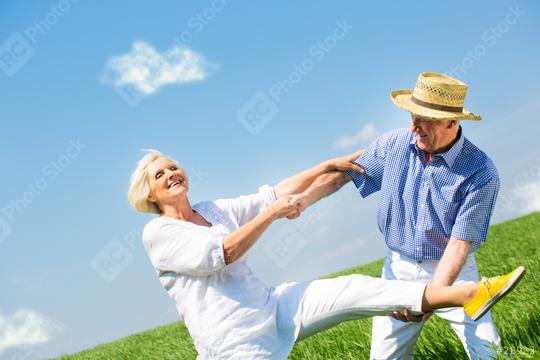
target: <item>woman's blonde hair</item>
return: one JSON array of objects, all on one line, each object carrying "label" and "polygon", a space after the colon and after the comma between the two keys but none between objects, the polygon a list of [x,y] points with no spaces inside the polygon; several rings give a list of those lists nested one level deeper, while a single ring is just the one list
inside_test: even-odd
[{"label": "woman's blonde hair", "polygon": [[180,168],[177,161],[167,156],[156,150],[150,149],[143,150],[146,154],[138,161],[137,165],[130,178],[130,184],[128,192],[128,200],[131,206],[136,210],[141,212],[161,214],[158,205],[148,200],[150,189],[148,178],[148,168],[157,158],[164,157],[175,163]]}]

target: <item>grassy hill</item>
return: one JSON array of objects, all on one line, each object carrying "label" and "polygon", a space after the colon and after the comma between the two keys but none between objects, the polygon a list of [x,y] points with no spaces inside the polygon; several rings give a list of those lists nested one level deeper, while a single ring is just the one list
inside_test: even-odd
[{"label": "grassy hill", "polygon": [[[498,304],[492,312],[497,327],[502,339],[503,350],[500,359],[518,358],[523,359],[540,358],[540,213],[534,213],[527,216],[490,227],[488,242],[476,253],[480,274],[489,276],[508,272],[518,265],[526,265],[528,272],[516,290]],[[64,356],[59,359],[196,359],[196,353],[184,324],[179,322],[140,333],[72,355]],[[318,334],[295,345],[289,359],[349,359],[353,360],[369,358],[371,320],[359,320],[344,323],[330,330]],[[422,332],[415,351],[418,359],[458,359],[467,358],[462,345],[448,325],[434,315],[427,323]],[[382,259],[369,264],[347,270],[329,277],[357,273],[379,276],[382,265]]]}]

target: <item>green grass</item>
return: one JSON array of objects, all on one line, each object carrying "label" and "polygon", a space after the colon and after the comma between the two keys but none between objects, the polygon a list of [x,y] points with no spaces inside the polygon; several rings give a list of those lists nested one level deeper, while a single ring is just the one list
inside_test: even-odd
[{"label": "green grass", "polygon": [[[516,265],[526,265],[527,274],[518,287],[491,311],[501,337],[503,350],[500,359],[540,359],[540,213],[534,213],[527,216],[490,227],[488,242],[476,253],[480,274],[489,275],[510,272]],[[196,353],[188,333],[182,322],[178,322],[133,335],[115,342],[104,344],[76,354],[60,357],[63,359],[196,359]],[[318,334],[296,344],[289,359],[326,359],[353,360],[369,358],[371,320],[359,320],[344,323],[334,328]],[[433,315],[427,323],[422,332],[415,351],[418,359],[465,359],[466,355],[461,344],[447,323]],[[369,264],[344,271],[329,277],[355,273],[380,276],[382,259]]]}]

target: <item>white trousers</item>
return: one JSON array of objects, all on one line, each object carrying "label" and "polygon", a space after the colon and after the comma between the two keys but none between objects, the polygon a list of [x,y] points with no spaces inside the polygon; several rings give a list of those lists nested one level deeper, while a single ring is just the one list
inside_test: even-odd
[{"label": "white trousers", "polygon": [[390,314],[396,310],[409,309],[420,314],[425,284],[412,283],[396,280],[386,280],[362,275],[354,274],[331,279],[324,279],[301,283],[282,284],[275,289],[275,294],[278,298],[277,315],[277,324],[279,332],[289,332],[294,335],[295,341],[299,341],[318,332],[322,331],[345,321]]},{"label": "white trousers", "polygon": [[[500,348],[500,339],[489,312],[477,322],[473,322],[464,312],[462,308],[450,308],[436,311],[434,314],[448,321],[451,326],[463,344],[465,350],[471,359],[487,359],[496,357],[496,348]],[[371,359],[412,359],[415,345],[424,322],[417,323],[413,322],[402,322],[389,316],[379,317],[373,318],[373,325],[371,351]],[[425,284],[431,281],[438,263],[436,260],[425,260],[421,262],[416,261],[390,250],[387,255],[383,269],[382,278],[387,279],[397,279]],[[461,284],[478,282],[478,271],[473,253],[467,259],[459,275],[454,284]]]}]

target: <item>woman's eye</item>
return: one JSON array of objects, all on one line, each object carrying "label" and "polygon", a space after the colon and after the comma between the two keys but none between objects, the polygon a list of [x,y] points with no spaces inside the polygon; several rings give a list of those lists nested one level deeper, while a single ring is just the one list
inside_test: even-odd
[{"label": "woman's eye", "polygon": [[162,173],[158,173],[157,175],[156,173],[156,179],[159,179],[161,177]]},{"label": "woman's eye", "polygon": [[172,171],[174,171],[178,169],[174,166],[169,169]]}]

